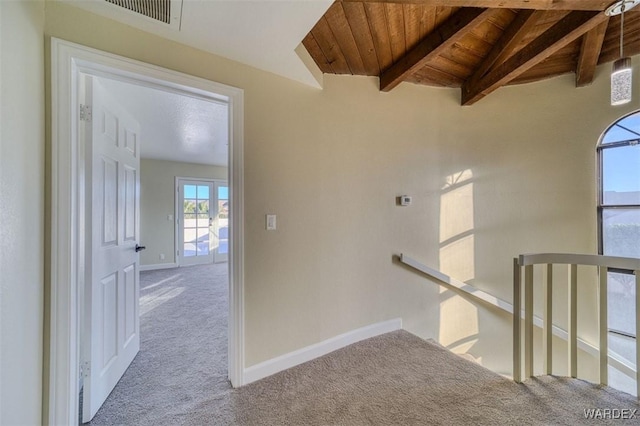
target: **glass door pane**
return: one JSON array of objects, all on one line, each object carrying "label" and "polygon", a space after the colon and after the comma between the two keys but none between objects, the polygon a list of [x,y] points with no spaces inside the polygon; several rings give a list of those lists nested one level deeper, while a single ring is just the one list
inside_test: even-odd
[{"label": "glass door pane", "polygon": [[182,210],[181,226],[179,230],[182,237],[182,252],[179,256],[181,264],[209,263],[213,261],[212,248],[212,219],[211,210],[213,190],[213,182],[189,180],[181,180],[179,188],[181,195],[181,200],[178,204]]},{"label": "glass door pane", "polygon": [[227,261],[228,257],[229,243],[229,191],[226,183],[217,183],[215,188],[216,196],[216,207],[214,232],[216,241],[215,248],[215,262],[222,262]]}]

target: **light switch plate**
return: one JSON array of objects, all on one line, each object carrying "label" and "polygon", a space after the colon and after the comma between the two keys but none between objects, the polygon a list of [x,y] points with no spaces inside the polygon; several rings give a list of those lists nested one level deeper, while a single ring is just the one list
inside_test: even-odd
[{"label": "light switch plate", "polygon": [[274,214],[267,214],[266,217],[266,230],[276,230],[276,215]]}]

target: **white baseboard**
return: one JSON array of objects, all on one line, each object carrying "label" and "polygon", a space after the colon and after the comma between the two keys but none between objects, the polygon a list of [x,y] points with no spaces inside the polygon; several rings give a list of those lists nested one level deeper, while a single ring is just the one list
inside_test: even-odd
[{"label": "white baseboard", "polygon": [[260,363],[244,369],[242,383],[245,385],[319,357],[357,342],[386,333],[402,329],[402,318],[397,318],[363,327],[289,353]]},{"label": "white baseboard", "polygon": [[177,268],[179,265],[176,263],[164,263],[160,264],[140,265],[140,271],[148,271],[164,269]]}]

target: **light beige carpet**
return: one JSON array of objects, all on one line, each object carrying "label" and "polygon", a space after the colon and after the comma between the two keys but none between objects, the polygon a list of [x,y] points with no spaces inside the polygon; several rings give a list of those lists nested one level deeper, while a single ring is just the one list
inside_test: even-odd
[{"label": "light beige carpet", "polygon": [[584,413],[589,409],[632,410],[640,408],[633,396],[580,381],[546,376],[519,385],[453,354],[436,344],[425,341],[405,331],[394,332],[364,341],[239,389],[231,389],[224,379],[226,360],[224,343],[226,323],[220,312],[226,302],[222,273],[214,267],[195,267],[190,270],[158,271],[145,277],[147,284],[173,277],[173,287],[188,288],[143,316],[143,341],[141,353],[92,423],[98,425],[469,425],[563,425],[586,424],[640,424],[640,414],[632,420],[587,420]]}]

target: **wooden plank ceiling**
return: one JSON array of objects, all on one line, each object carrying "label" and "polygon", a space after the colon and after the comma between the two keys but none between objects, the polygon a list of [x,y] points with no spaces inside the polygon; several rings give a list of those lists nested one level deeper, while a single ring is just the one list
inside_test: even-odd
[{"label": "wooden plank ceiling", "polygon": [[[608,18],[603,12],[613,1],[589,0],[337,0],[303,40],[303,44],[323,73],[379,76],[381,91],[390,91],[402,82],[407,82],[433,86],[461,88],[461,104],[471,105],[504,85],[536,81],[566,73],[575,73],[577,87],[592,83],[596,65],[613,61],[619,57],[620,16]],[[640,7],[625,13],[625,56],[640,54]]]}]

